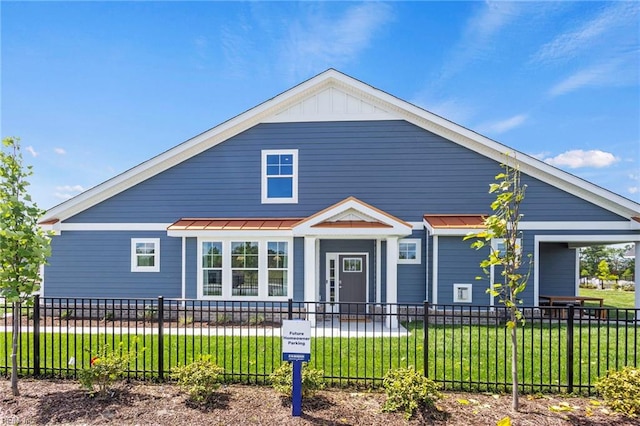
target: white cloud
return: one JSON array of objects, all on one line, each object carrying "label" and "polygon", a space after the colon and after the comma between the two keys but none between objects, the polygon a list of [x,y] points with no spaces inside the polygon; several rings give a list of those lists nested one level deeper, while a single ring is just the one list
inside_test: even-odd
[{"label": "white cloud", "polygon": [[630,194],[636,194],[640,192],[640,187],[636,186],[632,186],[627,189]]},{"label": "white cloud", "polygon": [[54,147],[54,152],[59,155],[65,155],[66,153],[66,151],[62,148],[56,147],[55,149]]},{"label": "white cloud", "polygon": [[520,126],[525,123],[529,116],[525,114],[519,114],[509,118],[495,122],[491,123],[487,123],[483,125],[478,126],[479,131],[483,133],[497,134],[501,134]]},{"label": "white cloud", "polygon": [[617,79],[618,72],[615,71],[618,67],[617,61],[603,64],[598,64],[589,68],[581,70],[575,73],[552,87],[549,91],[550,96],[558,96],[586,87],[596,87],[610,84],[615,85],[623,84],[623,82]]},{"label": "white cloud", "polygon": [[567,167],[571,169],[590,167],[601,168],[610,166],[620,160],[613,155],[613,154],[599,150],[590,150],[586,151],[582,150],[571,150],[553,157],[544,159],[545,162],[551,165],[561,167]]},{"label": "white cloud", "polygon": [[28,146],[24,149],[28,152],[34,157],[36,157],[40,154],[39,153],[35,151],[35,150],[32,146]]},{"label": "white cloud", "polygon": [[83,192],[85,189],[80,185],[66,185],[62,186],[58,186],[55,188],[57,191],[76,192]]},{"label": "white cloud", "polygon": [[442,83],[458,73],[470,63],[488,56],[488,52],[494,49],[494,40],[498,37],[501,30],[516,20],[523,12],[527,5],[523,3],[511,2],[484,2],[479,10],[468,21],[460,39],[449,51],[441,70],[439,83]]},{"label": "white cloud", "polygon": [[295,78],[300,75],[307,75],[316,71],[321,68],[332,67],[339,67],[355,59],[364,50],[370,47],[375,36],[393,17],[393,10],[388,4],[374,2],[368,2],[349,7],[341,16],[327,16],[320,10],[316,10],[305,17],[292,22],[288,28],[282,47],[283,64],[289,67],[289,73]]},{"label": "white cloud", "polygon": [[[569,59],[581,53],[593,50],[593,44],[604,43],[611,39],[602,35],[613,32],[617,32],[624,28],[631,32],[637,24],[638,5],[631,2],[612,2],[610,7],[606,8],[594,18],[582,23],[578,28],[559,34],[551,41],[543,45],[531,60],[535,62],[545,62]],[[601,46],[608,48],[612,46]]]},{"label": "white cloud", "polygon": [[69,199],[73,197],[79,193],[83,192],[86,189],[80,185],[64,185],[62,186],[56,186],[55,188],[56,192],[53,194],[56,199],[65,200]]}]

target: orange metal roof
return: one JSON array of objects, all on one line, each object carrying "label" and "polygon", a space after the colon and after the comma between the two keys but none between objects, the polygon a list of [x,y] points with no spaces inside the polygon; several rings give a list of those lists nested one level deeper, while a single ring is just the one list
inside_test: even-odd
[{"label": "orange metal roof", "polygon": [[448,214],[426,214],[422,217],[434,228],[482,228],[484,225],[484,220],[487,215],[473,214],[464,214],[460,215]]},{"label": "orange metal roof", "polygon": [[291,228],[302,219],[296,218],[257,218],[235,219],[205,218],[183,218],[169,226],[167,230],[261,230],[287,230]]},{"label": "orange metal roof", "polygon": [[326,221],[312,226],[314,228],[378,228],[390,228],[393,226],[379,222],[357,221],[337,221],[329,222],[331,221]]}]

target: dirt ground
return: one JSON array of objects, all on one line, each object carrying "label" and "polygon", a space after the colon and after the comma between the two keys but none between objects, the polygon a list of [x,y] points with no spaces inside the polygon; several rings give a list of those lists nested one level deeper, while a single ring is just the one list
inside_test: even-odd
[{"label": "dirt ground", "polygon": [[21,379],[19,383],[20,397],[11,396],[9,380],[0,381],[0,425],[49,424],[90,425],[97,424],[132,425],[299,425],[495,425],[508,415],[512,425],[590,425],[594,426],[617,425],[640,425],[640,419],[631,419],[613,413],[595,398],[567,398],[554,396],[522,397],[520,413],[510,412],[510,395],[447,393],[437,404],[437,409],[421,412],[407,422],[400,413],[383,413],[381,409],[385,399],[384,393],[364,391],[329,389],[303,401],[303,413],[301,417],[292,417],[290,404],[277,395],[270,387],[262,386],[230,385],[221,387],[214,403],[205,406],[193,404],[176,386],[168,384],[130,383],[120,385],[112,397],[91,397],[74,381]]}]

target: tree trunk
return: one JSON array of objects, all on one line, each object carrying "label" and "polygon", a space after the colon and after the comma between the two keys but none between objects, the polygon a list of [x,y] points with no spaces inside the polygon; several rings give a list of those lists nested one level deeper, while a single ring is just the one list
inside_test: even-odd
[{"label": "tree trunk", "polygon": [[517,412],[519,409],[519,391],[518,368],[518,356],[517,333],[517,320],[515,310],[515,308],[511,308],[511,319],[514,325],[511,329],[511,341],[512,357],[511,361],[512,377],[512,409]]},{"label": "tree trunk", "polygon": [[21,321],[21,302],[13,302],[12,331],[12,349],[11,360],[12,364],[11,379],[11,388],[14,396],[19,396],[18,383],[18,363],[17,361],[18,345]]}]

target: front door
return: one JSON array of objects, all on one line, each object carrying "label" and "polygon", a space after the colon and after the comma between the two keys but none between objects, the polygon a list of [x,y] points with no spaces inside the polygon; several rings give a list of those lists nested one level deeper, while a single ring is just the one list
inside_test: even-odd
[{"label": "front door", "polygon": [[[367,312],[364,303],[366,301],[367,269],[367,256],[363,254],[340,254],[338,257],[338,284],[339,292],[338,292],[340,304],[340,314],[345,315],[356,315]],[[353,304],[348,302],[355,302]]]}]

